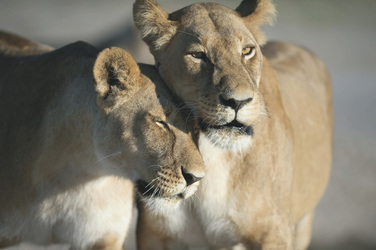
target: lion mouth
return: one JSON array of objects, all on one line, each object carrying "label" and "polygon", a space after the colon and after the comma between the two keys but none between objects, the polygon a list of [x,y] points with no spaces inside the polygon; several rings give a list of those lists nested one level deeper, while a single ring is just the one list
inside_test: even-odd
[{"label": "lion mouth", "polygon": [[253,127],[251,126],[247,126],[235,120],[232,121],[232,122],[222,125],[213,125],[200,121],[200,125],[203,131],[206,131],[211,129],[216,130],[223,130],[225,129],[236,130],[244,134],[245,135],[252,136],[253,134]]},{"label": "lion mouth", "polygon": [[169,199],[173,198],[184,199],[184,194],[182,193],[175,194],[170,196],[162,196],[159,188],[154,186],[155,185],[149,185],[151,184],[141,180],[137,180],[136,183],[137,190],[140,195],[144,197],[153,198],[164,198]]}]

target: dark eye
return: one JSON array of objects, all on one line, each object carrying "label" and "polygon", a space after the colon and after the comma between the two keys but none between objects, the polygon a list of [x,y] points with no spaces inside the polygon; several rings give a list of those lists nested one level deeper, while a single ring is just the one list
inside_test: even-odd
[{"label": "dark eye", "polygon": [[253,47],[246,47],[242,49],[242,55],[245,57],[250,58],[254,56],[255,52],[255,48]]},{"label": "dark eye", "polygon": [[191,56],[197,59],[202,59],[206,58],[206,54],[203,52],[193,52],[188,54],[192,55]]},{"label": "dark eye", "polygon": [[156,121],[156,124],[160,127],[165,129],[169,131],[170,130],[169,126],[166,122],[162,121]]}]

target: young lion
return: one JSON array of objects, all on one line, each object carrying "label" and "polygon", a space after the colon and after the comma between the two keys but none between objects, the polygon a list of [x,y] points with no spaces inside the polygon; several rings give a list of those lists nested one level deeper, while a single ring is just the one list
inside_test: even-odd
[{"label": "young lion", "polygon": [[[128,53],[118,48],[106,49],[100,53],[90,45],[79,42],[48,53],[30,57],[10,57],[0,54],[0,142],[0,248],[21,241],[27,241],[39,244],[56,243],[69,243],[72,249],[121,249],[129,226],[134,200],[133,181],[137,181],[146,199],[152,202],[159,200],[157,209],[164,209],[174,206],[197,190],[198,180],[204,176],[202,159],[192,139],[193,124],[187,124],[181,113],[173,103],[170,94],[153,68],[145,65],[138,66]],[[13,50],[13,55],[21,56],[22,52]]]},{"label": "young lion", "polygon": [[200,119],[201,131],[199,147],[205,163],[206,175],[200,186],[195,200],[185,203],[173,214],[152,216],[146,213],[141,214],[138,240],[140,249],[166,249],[179,241],[192,246],[196,245],[207,246],[213,249],[306,249],[310,241],[312,221],[314,210],[327,185],[330,176],[333,119],[332,112],[330,79],[323,63],[307,50],[294,45],[282,43],[270,43],[261,51],[260,46],[265,43],[265,38],[259,28],[261,24],[269,22],[275,11],[269,0],[243,0],[235,11],[214,3],[193,4],[168,15],[154,0],[136,0],[134,7],[134,19],[142,37],[154,56],[159,73],[168,86],[190,107],[194,116]]}]

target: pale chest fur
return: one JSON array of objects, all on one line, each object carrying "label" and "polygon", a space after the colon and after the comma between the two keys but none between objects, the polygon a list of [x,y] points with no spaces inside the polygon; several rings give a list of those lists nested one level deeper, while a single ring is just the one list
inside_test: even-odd
[{"label": "pale chest fur", "polygon": [[54,240],[63,241],[73,241],[75,244],[84,248],[89,244],[95,242],[108,232],[116,233],[122,236],[127,229],[132,211],[132,204],[133,188],[132,181],[112,176],[103,177],[93,180],[67,192],[63,192],[47,199],[38,207],[41,219],[47,224],[53,225],[52,230]]},{"label": "pale chest fur", "polygon": [[[200,136],[199,147],[205,164],[206,172],[205,178],[202,179],[191,209],[184,208],[186,212],[191,213],[190,217],[195,217],[196,221],[195,228],[200,227],[201,231],[193,228],[184,230],[189,231],[190,238],[195,234],[195,243],[188,240],[186,234],[180,233],[178,238],[190,245],[201,245],[206,242],[210,242],[210,247],[232,247],[244,240],[242,236],[244,232],[253,237],[261,237],[260,234],[269,234],[273,238],[290,238],[289,232],[288,219],[281,210],[281,205],[279,201],[280,189],[280,184],[290,180],[288,173],[282,174],[275,167],[283,168],[281,164],[271,164],[270,157],[258,155],[257,164],[261,164],[260,167],[253,166],[251,162],[246,162],[246,157],[249,161],[249,154],[238,152],[236,153],[221,149],[210,143],[205,136]],[[280,182],[275,180],[274,175],[286,180]],[[248,172],[244,170],[244,164],[248,164],[246,168]],[[193,223],[191,219],[189,224],[187,220],[186,226]]]},{"label": "pale chest fur", "polygon": [[236,241],[236,232],[230,214],[235,207],[230,198],[231,190],[230,182],[232,168],[234,164],[231,160],[233,156],[227,151],[214,146],[203,136],[201,136],[200,143],[200,149],[206,168],[206,177],[202,180],[198,195],[201,198],[196,207],[201,219],[201,223],[203,227],[209,242],[214,242],[220,246],[233,245]]},{"label": "pale chest fur", "polygon": [[[52,186],[46,186],[44,194],[39,196],[38,201],[28,202],[27,208],[15,210],[7,216],[5,224],[0,226],[0,237],[8,237],[12,238],[16,236],[25,241],[31,241],[35,243],[42,244],[65,242],[70,242],[81,249],[84,249],[102,239],[108,233],[124,238],[131,218],[133,205],[133,184],[129,179],[113,176],[104,176],[83,183],[79,185],[63,189]],[[70,176],[65,181],[67,183],[75,177]]]},{"label": "pale chest fur", "polygon": [[[180,240],[189,244],[198,246],[209,242],[218,246],[230,246],[237,243],[237,234],[235,230],[235,225],[231,218],[231,211],[235,209],[235,204],[232,203],[231,196],[231,189],[229,186],[230,176],[233,165],[228,151],[215,147],[205,136],[201,136],[199,143],[199,147],[205,164],[206,172],[205,178],[201,182],[196,195],[190,203],[185,203],[185,211],[191,215],[183,217],[185,218],[195,217],[195,224],[192,223],[192,220],[186,222],[185,230],[190,234],[186,234],[181,233],[179,236]],[[190,205],[194,209],[189,209]],[[191,228],[187,229],[188,224]],[[186,237],[189,235],[190,240]]]}]

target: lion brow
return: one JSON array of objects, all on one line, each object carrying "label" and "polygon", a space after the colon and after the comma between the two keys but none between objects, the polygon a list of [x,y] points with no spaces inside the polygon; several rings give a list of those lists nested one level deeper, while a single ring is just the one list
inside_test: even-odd
[{"label": "lion brow", "polygon": [[200,37],[199,36],[192,33],[180,30],[177,30],[177,32],[178,32],[192,36],[198,39],[199,41],[200,39]]}]

